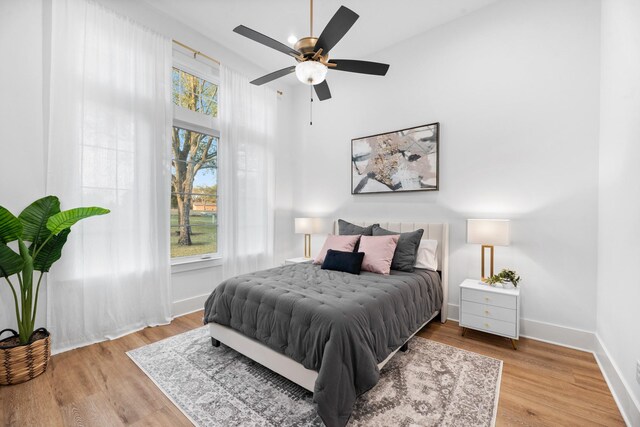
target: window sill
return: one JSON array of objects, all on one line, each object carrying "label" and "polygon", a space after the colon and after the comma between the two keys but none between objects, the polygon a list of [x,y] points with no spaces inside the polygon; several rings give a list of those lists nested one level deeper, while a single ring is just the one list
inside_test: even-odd
[{"label": "window sill", "polygon": [[203,258],[194,258],[176,259],[171,261],[171,274],[195,270],[208,268],[222,266],[222,257],[216,256],[217,257]]}]

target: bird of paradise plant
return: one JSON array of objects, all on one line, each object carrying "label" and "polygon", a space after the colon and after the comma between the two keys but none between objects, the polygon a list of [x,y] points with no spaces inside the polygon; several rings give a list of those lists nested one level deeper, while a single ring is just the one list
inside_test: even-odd
[{"label": "bird of paradise plant", "polygon": [[[3,278],[11,289],[13,296],[20,344],[28,344],[34,331],[38,302],[38,297],[43,276],[62,255],[62,249],[66,242],[72,226],[79,221],[90,217],[110,213],[108,209],[97,207],[83,207],[60,211],[60,200],[54,196],[47,196],[34,202],[16,216],[0,205],[0,278]],[[40,272],[34,291],[34,271]],[[17,252],[7,244],[17,241]]]}]

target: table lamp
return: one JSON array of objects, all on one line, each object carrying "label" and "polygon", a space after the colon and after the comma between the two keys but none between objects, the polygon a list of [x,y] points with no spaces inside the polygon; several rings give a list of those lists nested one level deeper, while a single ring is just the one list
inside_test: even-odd
[{"label": "table lamp", "polygon": [[324,227],[323,226],[324,222],[322,218],[295,218],[295,234],[304,234],[304,239],[305,244],[304,249],[304,258],[311,259],[311,234],[315,234],[322,233]]},{"label": "table lamp", "polygon": [[486,249],[490,249],[490,276],[494,276],[494,246],[508,246],[510,243],[510,221],[507,219],[467,219],[467,243],[483,245],[481,247],[481,261],[482,265],[481,270],[482,280],[486,280],[485,271],[485,255]]}]

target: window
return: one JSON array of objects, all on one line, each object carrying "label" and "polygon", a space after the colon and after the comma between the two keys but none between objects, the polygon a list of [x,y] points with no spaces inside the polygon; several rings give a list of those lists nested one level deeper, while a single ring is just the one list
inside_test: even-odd
[{"label": "window", "polygon": [[217,118],[218,112],[218,86],[215,75],[196,70],[178,63],[173,70],[172,80],[173,86],[174,120],[171,142],[172,155],[171,206],[171,258],[209,258],[218,253],[218,205],[217,184],[219,131]]},{"label": "window", "polygon": [[183,70],[174,67],[172,76],[173,90],[173,100],[174,104],[190,110],[215,117],[217,117],[217,109],[218,105],[217,100],[218,86],[215,84],[195,76]]}]

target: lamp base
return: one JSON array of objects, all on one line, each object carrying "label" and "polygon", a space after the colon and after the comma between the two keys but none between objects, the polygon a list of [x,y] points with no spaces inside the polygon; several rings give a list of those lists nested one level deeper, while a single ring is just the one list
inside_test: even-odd
[{"label": "lamp base", "polygon": [[489,277],[494,275],[494,245],[481,245],[481,273],[482,281],[486,283],[487,276],[485,276],[485,249],[490,249],[490,275]]},{"label": "lamp base", "polygon": [[304,249],[304,258],[310,259],[311,257],[311,235],[309,234],[305,234],[304,240],[305,244]]}]

